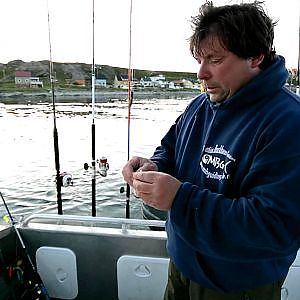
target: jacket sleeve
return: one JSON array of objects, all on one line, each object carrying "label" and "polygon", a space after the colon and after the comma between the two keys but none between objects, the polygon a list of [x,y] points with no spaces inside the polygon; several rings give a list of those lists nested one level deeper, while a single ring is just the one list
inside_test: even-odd
[{"label": "jacket sleeve", "polygon": [[255,259],[267,259],[275,256],[284,256],[293,253],[299,248],[300,232],[300,142],[297,137],[297,130],[291,127],[284,131],[278,128],[275,134],[270,136],[268,142],[256,155],[249,171],[241,181],[244,191],[243,196],[235,198],[229,198],[222,194],[216,193],[188,182],[183,182],[174,200],[170,213],[169,225],[182,239],[197,251],[210,256],[241,261],[255,261]]}]

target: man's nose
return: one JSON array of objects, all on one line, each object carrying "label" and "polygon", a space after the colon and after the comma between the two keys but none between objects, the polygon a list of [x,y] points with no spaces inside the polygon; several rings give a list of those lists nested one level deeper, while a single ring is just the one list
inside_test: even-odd
[{"label": "man's nose", "polygon": [[211,76],[210,69],[209,71],[209,66],[204,62],[203,61],[200,65],[198,73],[198,75],[197,75],[199,80],[208,80]]}]

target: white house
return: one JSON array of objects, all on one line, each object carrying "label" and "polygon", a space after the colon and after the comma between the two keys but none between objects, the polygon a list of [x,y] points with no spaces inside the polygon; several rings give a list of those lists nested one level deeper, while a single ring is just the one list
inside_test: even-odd
[{"label": "white house", "polygon": [[99,79],[99,78],[97,79],[96,77],[95,82],[95,86],[98,87],[106,87],[107,85],[107,80],[105,79],[101,79],[103,78]]},{"label": "white house", "polygon": [[43,87],[43,82],[39,80],[39,77],[30,77],[30,87]]},{"label": "white house", "polygon": [[166,80],[164,75],[161,74],[157,75],[148,77],[152,80],[150,81],[159,82],[164,81]]}]

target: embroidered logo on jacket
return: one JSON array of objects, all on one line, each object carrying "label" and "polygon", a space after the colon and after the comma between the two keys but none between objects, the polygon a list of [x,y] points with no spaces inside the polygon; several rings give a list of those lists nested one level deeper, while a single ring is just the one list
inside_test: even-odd
[{"label": "embroidered logo on jacket", "polygon": [[235,160],[231,155],[224,147],[224,145],[216,145],[213,147],[209,147],[205,148],[201,158],[200,166],[202,171],[208,179],[209,178],[219,180],[226,180],[230,179],[229,168],[230,163],[234,162]]}]

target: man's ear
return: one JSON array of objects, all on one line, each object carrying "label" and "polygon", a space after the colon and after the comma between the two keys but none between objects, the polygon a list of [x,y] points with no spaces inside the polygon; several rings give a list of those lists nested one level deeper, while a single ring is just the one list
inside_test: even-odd
[{"label": "man's ear", "polygon": [[254,68],[259,67],[259,66],[262,62],[264,58],[264,54],[261,54],[255,57],[253,57],[249,60],[251,60],[251,67]]}]

